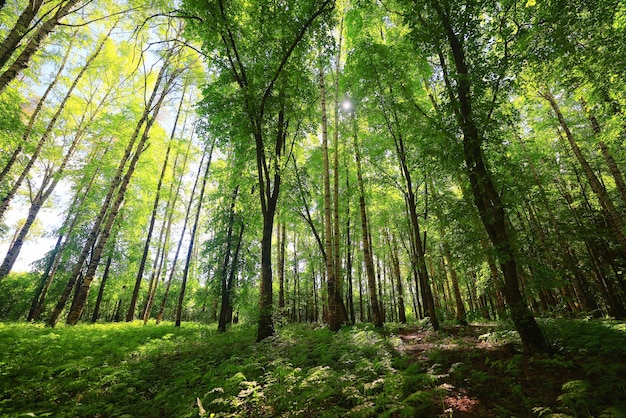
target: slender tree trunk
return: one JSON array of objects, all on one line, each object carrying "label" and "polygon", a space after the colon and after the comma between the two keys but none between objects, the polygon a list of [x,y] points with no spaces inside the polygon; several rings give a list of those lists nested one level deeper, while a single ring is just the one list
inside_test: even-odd
[{"label": "slender tree trunk", "polygon": [[278,306],[281,310],[281,314],[282,316],[282,311],[285,307],[285,260],[286,238],[286,228],[284,220],[280,225],[278,229],[278,258],[277,263],[279,286],[279,293]]},{"label": "slender tree trunk", "polygon": [[166,287],[161,306],[157,315],[156,322],[158,324],[160,323],[163,317],[171,286],[175,272],[178,259],[188,224],[194,197],[196,193],[197,186],[201,176],[202,168],[206,154],[206,149],[205,149],[198,167],[198,171],[195,178],[192,190],[186,210],[181,233],[180,238],[178,241],[177,247],[170,271],[169,278],[167,282]]},{"label": "slender tree trunk", "polygon": [[339,303],[342,299],[337,300],[337,279],[335,276],[336,271],[334,264],[335,258],[333,254],[334,250],[333,241],[332,205],[330,187],[330,172],[328,150],[327,116],[326,113],[326,96],[323,70],[320,66],[319,73],[319,84],[321,97],[322,139],[323,163],[324,215],[324,235],[325,261],[327,280],[328,320],[329,328],[333,331],[337,331],[341,328],[342,320],[340,312]]},{"label": "slender tree trunk", "polygon": [[204,173],[196,210],[194,222],[191,232],[191,236],[182,279],[175,320],[175,326],[180,327],[182,319],[182,310],[184,298],[192,257],[194,244],[198,227],[206,185],[209,175],[214,145],[216,140],[214,138],[210,147],[206,168]]},{"label": "slender tree trunk", "polygon": [[[178,180],[172,182],[170,189],[169,196],[165,211],[165,215],[167,219],[161,230],[159,239],[160,247],[160,254],[157,252],[153,265],[148,294],[142,317],[145,325],[147,324],[154,304],[157,288],[162,271],[166,271],[167,255],[169,245],[171,228],[173,221],[174,209],[178,200],[184,175],[186,174],[187,162],[191,147],[192,142],[190,138],[183,160],[182,168]],[[182,238],[181,234],[175,260],[177,260]],[[167,294],[171,283],[171,277],[167,287]],[[173,171],[176,172],[176,158]],[[173,190],[175,185],[176,189],[174,193]],[[185,223],[185,229],[187,220]]]},{"label": "slender tree trunk", "polygon": [[[231,287],[228,278],[228,270],[230,263],[232,248],[232,239],[235,220],[235,205],[239,190],[239,186],[237,186],[232,194],[227,229],[226,244],[224,254],[224,260],[220,269],[219,275],[221,278],[221,306],[218,327],[219,332],[226,332],[227,316],[230,306],[230,293]],[[282,229],[279,227],[279,234]]]},{"label": "slender tree trunk", "polygon": [[112,254],[110,254],[107,259],[101,282],[92,317],[91,322],[94,323],[99,319],[100,313],[100,308],[104,293],[105,286],[108,280],[111,265],[112,261]]},{"label": "slender tree trunk", "polygon": [[622,218],[615,207],[604,186],[600,181],[587,161],[575,140],[563,115],[552,93],[546,88],[541,92],[541,96],[548,101],[559,122],[559,124],[564,133],[571,148],[582,169],[595,195],[598,199],[603,209],[607,215],[607,220],[610,226],[611,231],[621,247],[622,254],[626,256],[626,235],[624,234],[625,224]]},{"label": "slender tree trunk", "polygon": [[396,282],[396,293],[398,317],[398,321],[403,324],[407,323],[405,306],[403,294],[402,276],[400,266],[397,243],[394,237],[391,236],[391,232],[388,232],[388,242],[390,253],[393,272],[393,276]]},{"label": "slender tree trunk", "polygon": [[72,37],[64,55],[58,70],[56,71],[55,76],[40,98],[35,108],[30,116],[29,121],[19,144],[12,154],[7,163],[0,174],[0,184],[2,183],[14,165],[18,160],[18,158],[29,139],[33,131],[35,124],[47,98],[57,84],[66,65],[72,49],[75,37]]},{"label": "slender tree trunk", "polygon": [[[100,234],[103,221],[109,222],[113,222],[110,209],[116,204],[122,205],[123,195],[118,192],[116,202],[113,202],[114,195],[125,179],[123,175],[126,164],[130,158],[141,129],[146,123],[146,130],[149,116],[157,96],[158,89],[160,84],[164,78],[168,60],[166,60],[159,73],[154,89],[141,117],[131,137],[108,190],[101,208],[92,227],[78,259],[73,269],[67,284],[52,314],[47,321],[47,325],[53,327],[55,326],[62,312],[65,307],[72,289],[76,286],[77,279],[82,270],[87,257],[92,251]],[[143,150],[143,146],[149,137],[145,133],[140,140],[144,142],[137,149],[132,159],[138,158]],[[89,282],[79,297],[85,301],[89,290],[90,282]],[[78,311],[73,313],[72,321],[81,315]],[[102,243],[102,249],[108,237],[108,233],[106,238],[98,240]],[[104,219],[108,212],[110,219]],[[92,261],[95,260],[92,253]],[[95,265],[93,271],[95,274]]]},{"label": "slender tree trunk", "polygon": [[172,143],[174,139],[186,92],[187,84],[185,82],[182,92],[181,97],[170,136],[158,182],[147,235],[143,250],[142,256],[138,270],[126,318],[127,323],[133,321],[135,316],[135,310],[147,259],[157,215],[161,194],[161,190],[168,164]]},{"label": "slender tree trunk", "polygon": [[[71,237],[78,220],[77,212],[84,202],[86,197],[99,173],[99,165],[90,177],[89,181],[84,189],[80,188],[75,194],[72,202],[69,206],[69,212],[60,230],[55,246],[51,252],[44,272],[41,276],[39,285],[35,294],[28,317],[28,321],[37,321],[42,311],[48,291],[51,285],[62,256],[68,244],[69,237]],[[96,159],[97,151],[94,151],[87,160],[92,161]],[[110,143],[109,141],[101,157],[108,151]]]},{"label": "slender tree trunk", "polygon": [[377,293],[376,279],[370,245],[370,239],[368,229],[368,223],[365,199],[365,190],[361,165],[361,159],[357,135],[357,123],[354,114],[352,115],[353,123],[354,147],[357,170],[357,178],[359,190],[359,203],[361,218],[362,241],[363,249],[363,253],[369,291],[371,310],[372,308],[372,317],[375,327],[383,327],[383,320],[378,298]]}]

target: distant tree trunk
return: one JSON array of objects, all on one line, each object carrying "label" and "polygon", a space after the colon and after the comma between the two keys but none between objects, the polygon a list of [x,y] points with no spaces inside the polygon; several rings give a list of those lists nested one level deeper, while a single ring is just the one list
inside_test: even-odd
[{"label": "distant tree trunk", "polygon": [[[243,225],[241,226],[236,248],[231,265],[231,259],[233,235],[233,230],[235,222],[235,205],[239,190],[238,185],[233,192],[231,199],[231,204],[229,210],[229,216],[227,228],[226,244],[224,254],[224,259],[219,274],[221,278],[221,306],[218,327],[218,332],[226,332],[227,316],[231,308],[230,300],[235,268],[237,260],[236,258],[238,253],[243,232]],[[284,243],[284,228],[282,228],[282,239]],[[229,265],[230,267],[230,275],[229,272]],[[280,271],[280,262],[279,269]]]},{"label": "distant tree trunk", "polygon": [[588,119],[594,133],[598,139],[598,144],[611,174],[615,181],[617,190],[618,190],[624,204],[626,204],[626,185],[622,173],[610,152],[605,142],[600,139],[601,129],[600,124],[584,99],[580,99]]},{"label": "distant tree trunk", "polygon": [[[157,254],[154,261],[152,271],[148,294],[142,317],[145,325],[147,324],[154,304],[157,288],[162,271],[166,271],[165,266],[167,260],[167,256],[173,219],[174,209],[178,200],[184,175],[186,174],[187,163],[192,141],[189,140],[186,152],[185,152],[181,171],[177,181],[172,181],[169,193],[169,198],[166,206],[165,213],[166,220],[162,226],[159,238],[160,250]],[[173,172],[176,173],[177,157],[175,160]],[[172,190],[176,187],[175,192]],[[178,248],[177,253],[179,252],[180,248]]]},{"label": "distant tree trunk", "polygon": [[394,237],[390,236],[392,232],[388,231],[388,242],[392,266],[393,278],[396,282],[396,295],[397,301],[398,321],[403,324],[407,323],[403,292],[402,278],[398,253],[397,242]]},{"label": "distant tree trunk", "polygon": [[465,307],[461,296],[459,282],[456,270],[454,267],[452,260],[452,256],[450,251],[449,244],[444,237],[442,240],[442,247],[445,261],[448,266],[448,270],[451,282],[452,282],[452,291],[454,295],[455,304],[456,308],[456,319],[460,324],[466,325],[467,323],[465,318],[466,314]]},{"label": "distant tree trunk", "polygon": [[357,127],[356,118],[352,115],[353,122],[354,148],[357,170],[357,176],[359,191],[359,203],[361,218],[362,241],[364,261],[365,265],[372,313],[372,319],[375,327],[383,327],[383,320],[378,298],[377,293],[376,278],[374,269],[373,258],[371,252],[365,198],[365,191],[361,165],[361,159],[357,134],[358,130]]},{"label": "distant tree trunk", "polygon": [[99,318],[100,312],[100,308],[104,293],[105,286],[108,280],[111,265],[112,261],[112,254],[110,254],[107,259],[102,277],[98,294],[94,308],[93,314],[91,320],[92,323],[96,323]]},{"label": "distant tree trunk", "polygon": [[187,206],[183,223],[183,227],[178,242],[177,247],[170,271],[169,278],[167,282],[165,291],[159,311],[156,318],[156,323],[159,324],[162,320],[169,295],[175,272],[177,263],[185,234],[187,228],[195,194],[196,194],[196,190],[202,174],[202,169],[207,150],[205,149],[202,156],[194,182]]},{"label": "distant tree trunk", "polygon": [[552,93],[546,88],[540,93],[543,98],[547,100],[552,108],[572,150],[582,169],[595,195],[598,199],[606,215],[611,230],[622,250],[622,254],[626,256],[626,236],[624,232],[626,226],[624,222],[607,193],[606,189],[592,169],[576,142],[570,129]]},{"label": "distant tree trunk", "polygon": [[[66,2],[59,5],[54,15],[40,26],[23,49],[19,56],[12,63],[0,76],[0,94],[4,91],[10,82],[24,69],[28,67],[31,58],[39,48],[41,43],[48,35],[58,25],[60,20],[70,13],[73,6],[82,0],[67,0]],[[9,46],[8,50],[11,54],[16,50]]]},{"label": "distant tree trunk", "polygon": [[142,256],[138,270],[126,318],[127,323],[133,321],[135,316],[135,310],[147,259],[157,215],[161,194],[161,190],[168,164],[172,144],[176,131],[186,93],[187,83],[184,83],[179,104],[170,136],[158,182],[150,220],[148,231],[143,250]]},{"label": "distant tree trunk", "polygon": [[182,310],[187,281],[193,253],[193,249],[199,222],[200,215],[207,181],[209,176],[213,150],[216,140],[213,138],[209,151],[208,159],[204,173],[196,210],[194,222],[191,232],[190,242],[185,263],[177,307],[175,321],[175,326],[180,327],[182,319]]}]

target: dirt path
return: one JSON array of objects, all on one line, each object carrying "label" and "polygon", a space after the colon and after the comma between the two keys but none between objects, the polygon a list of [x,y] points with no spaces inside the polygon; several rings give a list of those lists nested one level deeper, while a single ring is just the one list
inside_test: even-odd
[{"label": "dirt path", "polygon": [[556,413],[557,400],[564,382],[581,378],[581,371],[576,365],[548,357],[529,357],[517,352],[513,344],[504,344],[484,338],[495,329],[489,325],[471,325],[469,326],[447,327],[437,332],[427,329],[406,329],[396,333],[402,342],[400,350],[414,359],[424,372],[436,378],[436,385],[440,394],[443,413],[439,416],[452,417],[492,417],[503,416],[530,417],[538,415],[538,408],[550,407]]}]

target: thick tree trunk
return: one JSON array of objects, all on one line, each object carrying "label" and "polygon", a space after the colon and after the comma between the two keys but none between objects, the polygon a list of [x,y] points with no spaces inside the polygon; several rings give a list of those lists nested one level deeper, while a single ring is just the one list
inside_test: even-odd
[{"label": "thick tree trunk", "polygon": [[[31,28],[32,30],[31,23],[39,11],[44,1],[42,0],[29,0],[27,5],[22,12],[16,22],[0,45],[0,68],[2,68],[10,59],[17,49],[19,44],[24,38],[28,32]],[[4,6],[4,0],[1,5]]]},{"label": "thick tree trunk", "polygon": [[279,225],[278,232],[278,238],[277,242],[278,248],[278,258],[277,263],[279,287],[279,291],[278,306],[281,311],[282,316],[282,311],[285,307],[285,261],[286,239],[286,226],[284,221]]},{"label": "thick tree trunk", "polygon": [[508,233],[506,216],[504,206],[500,196],[496,190],[483,158],[482,145],[482,138],[474,117],[470,85],[470,74],[467,66],[464,47],[451,22],[447,11],[443,10],[438,2],[434,0],[434,5],[445,32],[452,53],[457,75],[455,84],[447,86],[450,91],[455,91],[457,121],[463,133],[463,150],[475,203],[482,221],[499,257],[505,281],[504,292],[513,323],[520,336],[525,351],[530,353],[550,351],[542,332],[520,292],[515,256]]}]

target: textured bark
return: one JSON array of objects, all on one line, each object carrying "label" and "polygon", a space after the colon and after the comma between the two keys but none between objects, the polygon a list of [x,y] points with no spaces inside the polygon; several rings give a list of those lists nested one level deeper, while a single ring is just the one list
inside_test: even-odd
[{"label": "textured bark", "polygon": [[13,62],[0,76],[0,94],[3,92],[11,81],[16,78],[19,73],[28,67],[31,58],[39,48],[41,43],[55,28],[59,23],[59,21],[71,12],[72,8],[82,0],[67,0],[65,3],[61,4],[52,17],[41,25],[30,39],[18,57]]},{"label": "textured bark", "polygon": [[[21,13],[16,22],[0,45],[0,69],[6,64],[17,49],[19,44],[24,38],[28,32],[28,31],[32,29],[31,24],[43,4],[43,0],[29,0],[28,4]],[[5,4],[2,1],[2,6]]]},{"label": "textured bark", "polygon": [[[497,252],[504,276],[504,293],[513,323],[520,336],[525,351],[530,353],[550,351],[542,332],[521,294],[515,256],[509,236],[504,204],[492,181],[491,174],[487,168],[483,157],[482,144],[483,140],[476,122],[473,108],[470,84],[470,73],[466,61],[465,51],[461,38],[456,33],[447,11],[442,8],[438,0],[434,0],[433,4],[443,28],[451,51],[456,71],[456,84],[446,83],[455,104],[457,121],[463,134],[463,151],[475,204],[483,224]],[[441,64],[445,66],[444,58],[440,54]]]}]

